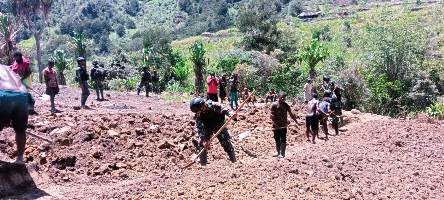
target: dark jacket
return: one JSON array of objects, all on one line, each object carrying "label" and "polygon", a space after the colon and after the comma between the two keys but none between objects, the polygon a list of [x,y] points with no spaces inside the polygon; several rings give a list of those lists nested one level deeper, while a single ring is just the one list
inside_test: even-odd
[{"label": "dark jacket", "polygon": [[150,82],[151,80],[151,73],[149,71],[145,71],[142,73],[141,82]]},{"label": "dark jacket", "polygon": [[76,70],[76,78],[75,78],[77,82],[81,82],[88,81],[89,79],[89,74],[88,74],[86,69],[82,67],[78,67]]},{"label": "dark jacket", "polygon": [[223,109],[222,106],[218,105],[214,105],[211,101],[211,100],[206,102],[206,106],[207,105],[209,109],[205,112],[196,115],[196,123],[198,134],[198,135],[202,137],[202,136],[209,139],[209,137],[215,133],[224,125],[225,121],[225,116],[228,115],[228,110]]}]

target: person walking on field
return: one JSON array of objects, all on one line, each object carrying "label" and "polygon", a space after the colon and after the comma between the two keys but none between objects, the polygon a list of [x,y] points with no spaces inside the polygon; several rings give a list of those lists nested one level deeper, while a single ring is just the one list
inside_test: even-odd
[{"label": "person walking on field", "polygon": [[[27,89],[31,89],[32,88],[31,81],[31,77],[32,71],[31,73],[30,63],[29,59],[23,56],[21,52],[16,52],[13,54],[14,60],[14,62],[10,67],[13,72],[19,76],[20,80],[25,87],[27,87]],[[27,92],[28,100],[28,104],[29,108],[28,108],[30,116],[31,115],[38,115],[38,114],[35,110],[35,101],[32,96],[31,93]]]},{"label": "person walking on field", "polygon": [[[239,83],[238,76],[237,74],[233,74],[230,80],[230,105],[232,110],[237,110],[239,106],[238,103],[238,87]],[[236,106],[234,109],[234,105]]]},{"label": "person walking on field", "polygon": [[226,99],[227,95],[226,86],[227,88],[227,80],[225,75],[220,79],[219,86],[219,96],[221,100],[221,104]]},{"label": "person walking on field", "polygon": [[76,70],[76,75],[75,80],[78,82],[81,89],[81,108],[84,109],[89,109],[88,105],[87,107],[86,104],[87,98],[89,97],[90,93],[88,86],[89,75],[87,72],[86,65],[86,61],[84,57],[78,57],[77,59],[77,63],[78,67]]},{"label": "person walking on field", "polygon": [[327,91],[323,93],[323,98],[322,102],[319,103],[319,116],[320,120],[319,122],[322,127],[322,131],[323,131],[325,135],[325,139],[328,140],[328,129],[327,124],[329,115],[331,112],[331,106],[329,102],[331,94],[331,92]]},{"label": "person walking on field", "polygon": [[218,98],[217,89],[219,84],[219,80],[216,78],[214,73],[210,73],[210,74],[207,78],[207,83],[208,87],[207,94],[207,98],[208,100],[212,100],[214,102],[218,102]]},{"label": "person walking on field", "polygon": [[[317,100],[318,96],[317,93],[313,93],[312,96],[313,98],[309,101],[307,105],[306,124],[306,131],[307,141],[312,143],[315,144],[315,138],[317,137],[319,129],[319,114],[318,107],[319,101]],[[311,134],[312,139],[310,141],[310,132]]]},{"label": "person walking on field", "polygon": [[48,63],[48,67],[43,70],[43,75],[46,87],[46,91],[45,92],[50,98],[51,107],[50,112],[52,113],[56,113],[61,112],[55,108],[55,97],[59,92],[59,87],[57,79],[57,74],[54,68],[54,64],[55,64],[53,60],[49,60]]},{"label": "person walking on field", "polygon": [[286,141],[287,135],[288,123],[287,112],[293,120],[298,123],[296,116],[292,113],[291,108],[285,101],[286,95],[284,92],[280,92],[278,96],[278,100],[272,103],[271,108],[271,121],[272,119],[274,137],[276,144],[276,149],[277,153],[273,157],[284,158],[285,156],[286,147],[287,143]]},{"label": "person walking on field", "polygon": [[142,74],[140,83],[137,89],[137,95],[139,95],[142,88],[144,87],[145,89],[146,97],[149,97],[150,88],[151,74],[146,66],[144,69],[143,67],[143,72]]},{"label": "person walking on field", "polygon": [[[190,109],[195,114],[198,142],[197,146],[199,151],[207,147],[207,150],[210,144],[209,141],[214,134],[225,124],[225,116],[232,116],[228,111],[218,104],[214,103],[210,100],[206,101],[202,98],[194,98],[190,104]],[[227,128],[224,128],[220,134],[217,137],[224,150],[228,155],[231,162],[236,162],[235,152],[232,144],[230,141],[230,136]],[[200,157],[200,165],[207,165],[207,151],[204,151]]]},{"label": "person walking on field", "polygon": [[24,160],[24,155],[26,143],[26,131],[28,124],[28,119],[29,115],[28,104],[29,103],[27,87],[23,85],[21,81],[12,70],[10,70],[7,66],[1,65],[0,66],[0,131],[2,131],[4,127],[11,125],[15,132],[15,136],[17,151],[16,163],[23,164]]}]

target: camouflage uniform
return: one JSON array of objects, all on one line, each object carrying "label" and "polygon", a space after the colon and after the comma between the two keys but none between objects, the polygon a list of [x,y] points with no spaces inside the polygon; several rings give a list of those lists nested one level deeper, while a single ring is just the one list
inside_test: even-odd
[{"label": "camouflage uniform", "polygon": [[342,104],[340,96],[339,90],[337,91],[335,90],[332,95],[329,101],[330,101],[330,105],[332,112],[331,116],[332,120],[332,127],[334,128],[336,136],[339,132],[340,117],[342,114]]},{"label": "camouflage uniform", "polygon": [[[195,118],[196,118],[197,133],[198,141],[198,151],[202,150],[204,147],[204,142],[208,141],[212,136],[215,133],[224,125],[225,121],[225,115],[228,115],[228,111],[223,109],[220,105],[213,105],[211,100],[205,102],[208,110],[199,114],[196,114]],[[222,146],[227,153],[229,157],[230,161],[235,162],[236,160],[235,156],[234,149],[230,141],[230,136],[226,127],[217,137]],[[207,164],[207,151],[204,151],[200,157],[200,161],[201,165]]]}]

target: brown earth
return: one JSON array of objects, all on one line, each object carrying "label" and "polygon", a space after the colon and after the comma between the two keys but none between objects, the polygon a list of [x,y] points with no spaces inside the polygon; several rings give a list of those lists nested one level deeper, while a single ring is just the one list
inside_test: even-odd
[{"label": "brown earth", "polygon": [[[394,119],[365,113],[357,114],[345,111],[345,125],[338,136],[333,136],[327,141],[319,139],[317,144],[305,143],[304,127],[295,125],[289,128],[287,154],[285,159],[273,158],[274,150],[268,107],[260,103],[254,108],[248,107],[241,112],[239,120],[230,124],[229,128],[239,161],[231,164],[218,142],[214,142],[209,153],[209,165],[202,167],[196,164],[187,169],[180,168],[191,161],[192,155],[196,153],[193,143],[195,138],[193,116],[188,110],[188,102],[166,102],[157,97],[147,98],[133,94],[110,92],[109,101],[101,102],[93,101],[95,94],[90,95],[91,110],[73,110],[79,103],[79,90],[64,87],[56,100],[63,113],[52,115],[48,112],[49,103],[37,98],[37,110],[41,115],[30,118],[29,132],[50,138],[56,142],[52,146],[29,136],[26,154],[27,167],[38,189],[7,198],[74,199],[270,199],[444,199],[444,193],[444,123],[431,120],[424,116],[414,119]],[[9,160],[15,156],[14,133],[10,128],[0,133],[0,160]],[[303,121],[302,105],[294,105],[293,110],[299,115],[299,121]],[[238,135],[250,131],[250,136],[240,141]]]}]

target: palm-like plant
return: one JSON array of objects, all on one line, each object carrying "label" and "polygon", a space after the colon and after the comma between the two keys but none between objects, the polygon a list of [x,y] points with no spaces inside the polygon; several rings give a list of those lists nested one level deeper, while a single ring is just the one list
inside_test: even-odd
[{"label": "palm-like plant", "polygon": [[78,33],[74,32],[74,36],[72,37],[73,41],[74,48],[76,55],[76,56],[80,57],[84,57],[86,60],[86,55],[88,43],[88,38],[82,33]]},{"label": "palm-like plant", "polygon": [[14,21],[8,16],[1,13],[0,14],[0,58],[5,58],[4,60],[6,61],[8,65],[12,64],[12,54],[14,50],[15,46],[14,41],[16,36],[18,32],[18,29]]},{"label": "palm-like plant", "polygon": [[69,66],[70,61],[65,51],[61,50],[56,50],[53,55],[52,58],[54,60],[56,69],[57,69],[58,74],[58,78],[60,85],[66,85],[66,80],[64,75],[64,71],[68,69],[69,69],[70,64]]},{"label": "palm-like plant", "polygon": [[204,80],[203,76],[205,69],[205,52],[204,45],[202,41],[197,41],[190,47],[191,59],[192,63],[193,61],[194,66],[195,78],[196,76],[195,82],[196,94],[201,94],[203,93],[204,85]]},{"label": "palm-like plant", "polygon": [[315,79],[317,75],[316,73],[316,69],[315,68],[318,63],[324,61],[327,57],[329,54],[328,49],[318,40],[320,39],[312,39],[309,45],[303,49],[303,50],[299,56],[299,61],[301,62],[305,62],[308,67],[309,71],[309,75],[311,79]]}]

